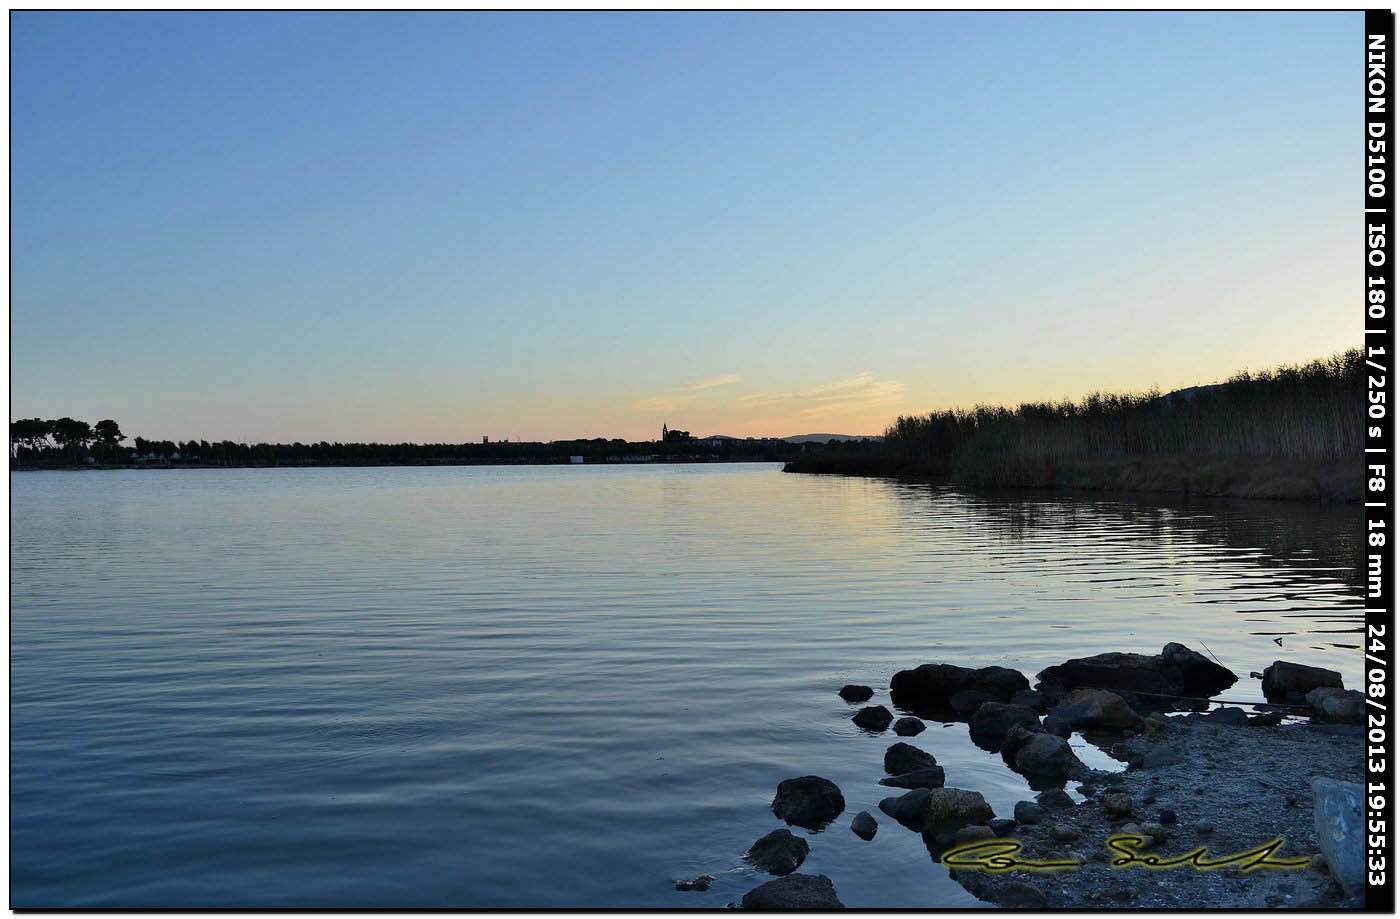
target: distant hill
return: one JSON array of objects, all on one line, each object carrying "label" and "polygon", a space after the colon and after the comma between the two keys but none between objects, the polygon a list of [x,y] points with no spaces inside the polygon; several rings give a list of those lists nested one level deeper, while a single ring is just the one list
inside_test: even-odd
[{"label": "distant hill", "polygon": [[799,444],[813,441],[825,443],[833,439],[840,441],[882,441],[884,437],[877,435],[851,435],[824,433],[811,433],[813,434],[795,435],[780,438],[785,442]]},{"label": "distant hill", "polygon": [[1224,384],[1208,384],[1188,387],[1170,392],[1160,397],[1161,401],[1169,403],[1179,401],[1190,401],[1198,395],[1224,388]]},{"label": "distant hill", "polygon": [[[883,436],[877,435],[851,435],[820,433],[795,435],[773,439],[793,444],[801,444],[811,441],[826,443],[832,439],[849,442],[872,441],[883,441]],[[738,438],[723,435],[709,435],[702,440],[742,440],[747,438]]]}]

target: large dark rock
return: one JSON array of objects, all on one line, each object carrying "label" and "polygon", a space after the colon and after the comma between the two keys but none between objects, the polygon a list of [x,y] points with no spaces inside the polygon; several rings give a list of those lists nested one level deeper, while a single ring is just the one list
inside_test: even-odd
[{"label": "large dark rock", "polygon": [[829,877],[825,875],[808,875],[794,873],[758,886],[744,895],[741,901],[742,908],[762,910],[794,909],[819,911],[844,908]]},{"label": "large dark rock", "polygon": [[855,724],[863,729],[878,733],[887,729],[893,719],[892,713],[883,705],[864,707],[851,718]]},{"label": "large dark rock", "polygon": [[881,800],[878,806],[885,813],[906,827],[917,831],[924,828],[925,808],[931,789],[917,788],[902,795],[888,797]]},{"label": "large dark rock", "polygon": [[1143,719],[1121,696],[1108,690],[1091,688],[1078,688],[1066,693],[1058,706],[1047,716],[1045,731],[1064,736],[1057,725],[1062,724],[1070,731],[1078,730],[1097,731],[1123,731],[1139,727]]},{"label": "large dark rock", "polygon": [[1321,687],[1309,691],[1305,698],[1312,710],[1314,718],[1322,721],[1346,723],[1362,723],[1364,716],[1364,697],[1361,692],[1333,687]]},{"label": "large dark rock", "polygon": [[1021,705],[1031,708],[1039,713],[1045,712],[1045,701],[1041,693],[1033,690],[1024,690],[1013,695],[1010,700],[1010,704]]},{"label": "large dark rock", "polygon": [[838,693],[842,699],[850,703],[861,703],[869,700],[873,695],[873,691],[871,687],[862,685],[852,684],[847,684],[840,689]]},{"label": "large dark rock", "polygon": [[902,742],[897,742],[889,747],[884,755],[884,767],[887,774],[898,775],[937,765],[937,761],[934,756],[910,744]]},{"label": "large dark rock", "polygon": [[971,690],[986,693],[1001,702],[1006,702],[1016,693],[1030,688],[1027,679],[1017,671],[1001,667],[967,668],[949,664],[925,664],[912,669],[899,671],[892,677],[890,685],[893,699],[896,705],[918,714],[941,718],[954,713],[950,698],[958,693]]},{"label": "large dark rock", "polygon": [[1058,787],[1043,791],[1037,795],[1036,800],[1042,807],[1052,809],[1071,809],[1077,806],[1073,798],[1062,788]]},{"label": "large dark rock", "polygon": [[1314,822],[1321,852],[1330,871],[1348,896],[1357,896],[1365,887],[1365,828],[1364,811],[1365,789],[1359,784],[1343,782],[1324,778],[1314,778],[1311,783],[1314,799]]},{"label": "large dark rock", "polygon": [[1276,660],[1262,673],[1262,690],[1268,702],[1301,705],[1307,704],[1306,697],[1311,690],[1327,687],[1343,688],[1342,675],[1336,671]]},{"label": "large dark rock", "polygon": [[845,801],[840,789],[829,780],[816,776],[805,776],[785,780],[779,783],[772,805],[773,814],[788,823],[815,830],[820,829],[838,816],[844,809]]},{"label": "large dark rock", "polygon": [[879,784],[890,787],[907,788],[929,788],[944,787],[944,769],[939,766],[930,766],[897,775],[887,777],[880,780]]},{"label": "large dark rock", "polygon": [[999,750],[1012,726],[1019,725],[1033,731],[1040,731],[1040,720],[1036,713],[1030,708],[997,702],[987,702],[982,705],[972,717],[969,724],[969,733],[974,743],[981,747],[990,751]]},{"label": "large dark rock", "polygon": [[1001,751],[1004,759],[1014,769],[1032,779],[1039,779],[1042,783],[1062,781],[1087,769],[1064,738],[1042,732],[1032,732],[1016,724],[1008,734],[1006,742]]},{"label": "large dark rock", "polygon": [[924,823],[924,834],[935,846],[946,846],[951,844],[958,830],[967,825],[983,825],[995,817],[994,812],[979,792],[955,788],[931,789],[925,808]]},{"label": "large dark rock", "polygon": [[948,706],[961,719],[969,719],[985,702],[997,702],[1002,701],[990,693],[978,690],[963,690],[951,695],[948,699]]},{"label": "large dark rock", "polygon": [[1180,672],[1186,696],[1207,696],[1216,694],[1238,681],[1236,675],[1218,663],[1179,643],[1172,642],[1165,645],[1159,655],[1166,666],[1173,667]]},{"label": "large dark rock", "polygon": [[1037,689],[1050,700],[1056,703],[1072,690],[1082,688],[1106,689],[1117,694],[1137,710],[1163,710],[1171,707],[1175,697],[1205,698],[1216,694],[1234,684],[1237,678],[1232,672],[1200,654],[1177,643],[1169,643],[1157,655],[1111,652],[1072,660],[1040,671]]},{"label": "large dark rock", "polygon": [[771,874],[782,876],[789,874],[796,870],[805,859],[810,850],[808,842],[796,836],[786,829],[777,829],[765,835],[755,842],[744,856],[747,860]]},{"label": "large dark rock", "polygon": [[1214,723],[1236,726],[1247,725],[1249,718],[1248,714],[1242,708],[1231,706],[1216,708],[1203,716],[1192,715],[1187,717],[1200,717],[1204,720]]}]

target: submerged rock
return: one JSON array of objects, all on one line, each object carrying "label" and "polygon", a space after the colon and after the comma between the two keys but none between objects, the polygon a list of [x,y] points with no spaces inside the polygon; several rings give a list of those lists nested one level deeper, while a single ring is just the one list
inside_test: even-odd
[{"label": "submerged rock", "polygon": [[929,791],[924,814],[924,834],[937,845],[946,846],[952,842],[957,831],[964,826],[985,824],[996,815],[979,792],[956,788],[940,788]]},{"label": "submerged rock", "polygon": [[850,827],[857,836],[866,841],[872,840],[878,832],[878,823],[868,811],[861,811],[853,818]]},{"label": "submerged rock", "polygon": [[1307,704],[1306,695],[1316,688],[1343,688],[1342,675],[1336,671],[1283,661],[1276,661],[1262,672],[1262,690],[1268,702],[1301,705]]},{"label": "submerged rock", "polygon": [[1178,643],[1168,643],[1157,656],[1115,651],[1069,661],[1040,671],[1038,689],[1049,698],[1059,700],[1076,688],[1094,688],[1108,690],[1119,695],[1132,707],[1139,710],[1160,710],[1168,707],[1171,700],[1163,696],[1210,697],[1234,684],[1238,678],[1231,671]]},{"label": "submerged rock", "polygon": [[937,761],[934,756],[910,744],[902,742],[897,742],[889,747],[884,754],[883,764],[887,774],[898,775],[937,765]]},{"label": "submerged rock", "polygon": [[897,736],[914,736],[922,732],[927,728],[924,722],[917,718],[908,716],[900,718],[894,722],[893,729]]},{"label": "submerged rock", "polygon": [[972,717],[969,725],[969,734],[974,743],[987,750],[995,751],[1001,748],[1012,726],[1019,725],[1031,731],[1040,731],[1040,719],[1032,709],[1025,707],[996,702],[987,702],[982,705]]},{"label": "submerged rock", "polygon": [[771,874],[778,875],[786,875],[796,870],[804,860],[810,849],[808,842],[796,836],[786,829],[777,829],[765,835],[755,842],[744,856],[747,860]]},{"label": "submerged rock", "polygon": [[1305,698],[1313,713],[1313,717],[1321,721],[1344,723],[1362,723],[1365,700],[1362,692],[1334,687],[1321,687],[1309,691]]},{"label": "submerged rock", "polygon": [[744,909],[787,909],[820,910],[843,909],[830,878],[825,875],[809,875],[794,873],[758,886],[744,895],[740,903]]},{"label": "submerged rock", "polygon": [[945,776],[943,768],[939,766],[930,766],[881,779],[879,784],[890,787],[905,788],[935,788],[944,786]]},{"label": "submerged rock", "polygon": [[907,828],[915,830],[923,829],[927,802],[931,789],[919,788],[910,791],[903,795],[890,797],[880,800],[878,807],[885,813]]},{"label": "submerged rock", "polygon": [[708,890],[716,878],[711,875],[702,875],[692,879],[676,881],[674,885],[677,891],[695,891],[702,892]]},{"label": "submerged rock", "polygon": [[815,830],[820,829],[844,811],[845,800],[840,790],[833,782],[818,776],[805,776],[785,780],[779,783],[772,805],[773,814],[788,823]]},{"label": "submerged rock", "polygon": [[853,684],[847,684],[840,689],[838,693],[842,699],[850,703],[859,703],[867,701],[873,696],[873,689],[869,686]]},{"label": "submerged rock", "polygon": [[888,728],[893,718],[892,713],[883,705],[863,707],[851,720],[858,726],[866,730],[877,732],[882,732]]}]

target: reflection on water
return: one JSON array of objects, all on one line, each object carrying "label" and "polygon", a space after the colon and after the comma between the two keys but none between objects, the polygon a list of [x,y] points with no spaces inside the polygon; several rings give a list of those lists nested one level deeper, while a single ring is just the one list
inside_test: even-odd
[{"label": "reflection on water", "polygon": [[[12,903],[16,906],[723,906],[760,881],[739,856],[777,823],[767,808],[779,779],[816,772],[842,786],[848,813],[813,839],[803,870],[830,874],[848,906],[966,906],[974,901],[931,861],[918,836],[887,820],[869,844],[845,828],[855,811],[878,812],[882,751],[896,738],[862,733],[834,691],[845,682],[871,683],[884,705],[892,672],[926,661],[1017,667],[1028,675],[1066,658],[1108,650],[1155,651],[1171,640],[1211,653],[1242,677],[1228,698],[1261,699],[1248,673],[1282,657],[1341,670],[1349,686],[1361,681],[1359,511],[1284,504],[1028,494],[977,495],[912,483],[783,475],[772,465],[707,466],[49,472],[12,475]],[[969,741],[966,724],[932,725],[913,741],[939,758],[951,785],[981,790],[1001,815],[1028,792],[1025,781]],[[719,876],[708,893],[676,893],[670,882],[703,873]]]}]

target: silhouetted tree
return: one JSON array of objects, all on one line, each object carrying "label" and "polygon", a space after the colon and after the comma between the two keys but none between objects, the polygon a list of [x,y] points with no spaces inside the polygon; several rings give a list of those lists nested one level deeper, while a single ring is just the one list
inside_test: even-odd
[{"label": "silhouetted tree", "polygon": [[93,438],[100,446],[101,450],[109,459],[114,458],[117,446],[125,437],[117,423],[111,419],[103,419],[94,425],[92,431]]},{"label": "silhouetted tree", "polygon": [[37,452],[48,446],[48,439],[50,431],[50,422],[39,418],[17,420],[10,424],[12,456],[19,459],[18,448],[25,448]]},{"label": "silhouetted tree", "polygon": [[87,423],[67,417],[52,422],[51,434],[60,447],[66,451],[71,451],[72,458],[75,463],[81,462],[81,455],[93,438],[92,427]]}]

